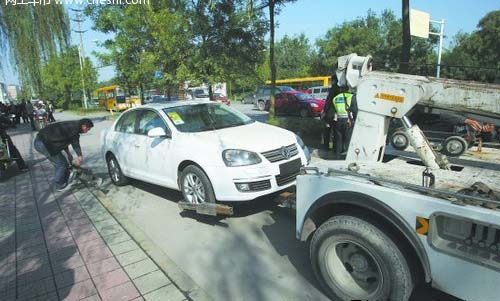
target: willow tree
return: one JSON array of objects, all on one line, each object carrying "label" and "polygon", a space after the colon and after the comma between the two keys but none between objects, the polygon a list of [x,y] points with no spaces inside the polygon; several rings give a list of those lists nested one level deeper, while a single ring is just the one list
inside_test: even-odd
[{"label": "willow tree", "polygon": [[[9,54],[13,69],[18,72],[21,84],[31,86],[37,92],[41,90],[41,66],[45,62],[54,54],[67,47],[70,39],[70,28],[68,16],[62,5],[11,5],[5,1],[1,1],[0,6],[0,43],[1,47],[0,51],[3,57]],[[2,65],[0,60],[0,68],[6,67]]]}]

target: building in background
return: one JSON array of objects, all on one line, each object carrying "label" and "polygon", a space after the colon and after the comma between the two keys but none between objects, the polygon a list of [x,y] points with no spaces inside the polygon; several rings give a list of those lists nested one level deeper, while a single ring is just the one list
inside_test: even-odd
[{"label": "building in background", "polygon": [[16,101],[19,93],[19,86],[17,85],[8,85],[7,88],[7,92],[10,97],[10,99]]},{"label": "building in background", "polygon": [[10,98],[7,91],[7,87],[4,83],[0,82],[0,102],[6,104],[10,103]]}]

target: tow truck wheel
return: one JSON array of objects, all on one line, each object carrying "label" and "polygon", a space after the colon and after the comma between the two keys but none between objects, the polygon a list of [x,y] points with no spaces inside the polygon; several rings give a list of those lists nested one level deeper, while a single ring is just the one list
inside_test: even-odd
[{"label": "tow truck wheel", "polygon": [[469,145],[465,139],[459,136],[451,136],[446,139],[443,144],[443,152],[447,155],[453,157],[458,157],[464,154],[467,150]]},{"label": "tow truck wheel", "polygon": [[406,133],[402,131],[398,130],[392,134],[390,142],[393,147],[398,150],[404,150],[408,147],[409,143],[409,139]]},{"label": "tow truck wheel", "polygon": [[365,220],[354,216],[337,216],[331,218],[319,227],[312,238],[310,248],[310,256],[313,269],[327,295],[334,300],[400,300],[404,301],[409,299],[414,285],[410,269],[405,257],[390,237],[386,235],[383,231]]}]

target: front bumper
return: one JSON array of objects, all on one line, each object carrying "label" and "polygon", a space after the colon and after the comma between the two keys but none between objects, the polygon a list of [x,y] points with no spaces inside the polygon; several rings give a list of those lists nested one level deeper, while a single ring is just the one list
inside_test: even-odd
[{"label": "front bumper", "polygon": [[[263,162],[255,166],[229,167],[214,167],[205,168],[208,175],[211,181],[217,201],[249,201],[267,195],[274,193],[295,185],[295,179],[298,174],[297,172],[284,175],[280,175],[280,165],[289,162],[299,159],[301,167],[307,165],[308,161],[303,151],[299,151],[299,154],[287,160],[273,163],[263,160]],[[241,191],[241,184],[248,184],[250,191]]]}]

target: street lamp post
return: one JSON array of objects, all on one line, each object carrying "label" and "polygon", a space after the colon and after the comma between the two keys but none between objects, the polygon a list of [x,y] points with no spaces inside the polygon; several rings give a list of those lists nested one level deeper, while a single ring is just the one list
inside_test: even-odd
[{"label": "street lamp post", "polygon": [[438,33],[433,32],[429,32],[429,34],[435,35],[439,36],[438,61],[436,73],[436,77],[440,79],[441,64],[442,50],[443,46],[444,32],[444,26],[445,22],[444,19],[439,20],[441,21],[430,20],[431,23],[439,24],[440,26],[440,32]]},{"label": "street lamp post", "polygon": [[84,75],[83,68],[85,53],[84,55],[83,42],[83,33],[87,31],[82,31],[80,26],[83,21],[81,18],[83,16],[80,14],[83,10],[74,9],[70,9],[75,12],[76,12],[76,17],[73,21],[77,23],[78,30],[74,31],[79,34],[80,38],[80,42],[78,50],[79,55],[79,59],[81,74],[82,89],[83,99],[83,105],[84,109],[87,109],[88,107],[87,97],[86,93]]}]

